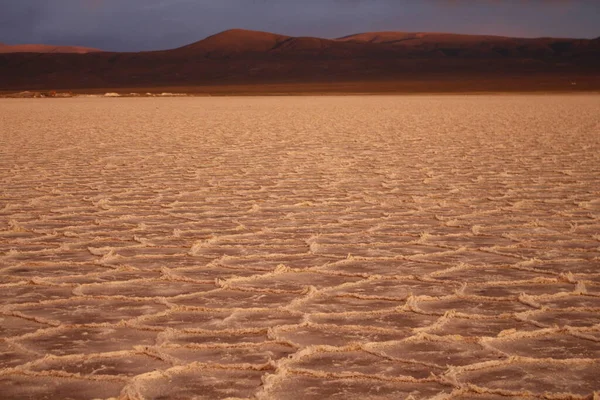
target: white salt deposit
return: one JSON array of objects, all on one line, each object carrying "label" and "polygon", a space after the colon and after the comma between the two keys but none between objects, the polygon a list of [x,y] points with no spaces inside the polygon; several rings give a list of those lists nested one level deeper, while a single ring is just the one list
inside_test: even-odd
[{"label": "white salt deposit", "polygon": [[215,399],[224,398],[293,399],[483,399],[528,398],[582,399],[600,395],[600,96],[522,96],[438,96],[247,98],[205,98],[0,100],[0,386],[2,399],[47,398]]}]

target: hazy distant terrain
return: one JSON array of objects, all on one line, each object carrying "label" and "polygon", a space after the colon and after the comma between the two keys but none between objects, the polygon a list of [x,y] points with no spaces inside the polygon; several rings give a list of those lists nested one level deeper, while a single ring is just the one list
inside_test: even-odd
[{"label": "hazy distant terrain", "polygon": [[[234,85],[233,92],[244,91],[243,85],[296,85],[295,92],[306,91],[302,84],[324,84],[326,93],[336,91],[335,85],[361,83],[360,92],[388,92],[547,91],[600,90],[600,39],[554,38],[517,38],[493,36],[448,34],[444,33],[370,32],[333,39],[309,37],[293,37],[271,33],[233,29],[178,48],[158,51],[120,53],[85,50],[86,54],[26,53],[0,54],[0,91],[31,90],[63,90],[179,87],[179,91],[195,92],[200,87]],[[271,92],[283,92],[280,88],[271,88]]]},{"label": "hazy distant terrain", "polygon": [[0,43],[0,53],[72,53],[83,54],[93,52],[99,52],[100,50],[96,49],[77,46],[57,46],[38,44],[10,45]]},{"label": "hazy distant terrain", "polygon": [[0,343],[0,385],[3,399],[43,398],[310,399],[338,398],[417,399],[585,398],[600,390],[600,96],[443,96],[118,99],[0,100]]}]

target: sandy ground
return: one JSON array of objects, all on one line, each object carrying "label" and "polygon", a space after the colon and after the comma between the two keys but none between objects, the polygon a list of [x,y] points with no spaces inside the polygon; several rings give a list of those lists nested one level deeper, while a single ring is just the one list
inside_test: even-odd
[{"label": "sandy ground", "polygon": [[0,386],[2,399],[215,399],[224,398],[295,399],[581,399],[600,394],[600,96],[400,96],[396,97],[346,97],[0,100]]}]

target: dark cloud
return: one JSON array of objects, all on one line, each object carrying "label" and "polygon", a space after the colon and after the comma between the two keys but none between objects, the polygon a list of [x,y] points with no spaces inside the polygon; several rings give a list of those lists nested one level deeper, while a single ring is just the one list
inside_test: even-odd
[{"label": "dark cloud", "polygon": [[436,31],[524,36],[549,36],[594,37],[599,36],[600,1],[594,0],[321,0],[0,0],[0,42],[64,44],[98,47],[109,50],[143,50],[171,48],[199,40],[211,34],[230,28],[257,29],[292,35],[336,37],[352,33],[377,30]]}]

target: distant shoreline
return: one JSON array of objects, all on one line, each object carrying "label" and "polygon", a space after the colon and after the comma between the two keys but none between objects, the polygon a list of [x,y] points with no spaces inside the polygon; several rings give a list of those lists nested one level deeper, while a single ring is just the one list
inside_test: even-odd
[{"label": "distant shoreline", "polygon": [[404,93],[402,92],[392,93],[388,92],[384,93],[371,92],[367,93],[355,92],[356,93],[346,92],[300,93],[235,93],[201,94],[193,93],[174,96],[166,96],[156,95],[152,96],[144,95],[131,95],[109,96],[90,94],[76,94],[67,96],[47,97],[24,97],[17,94],[0,94],[0,99],[23,100],[27,99],[44,100],[79,99],[160,99],[187,98],[217,98],[240,97],[345,97],[368,96],[445,96],[449,97],[454,96],[539,96],[547,95],[556,96],[566,96],[579,95],[583,96],[596,95],[600,95],[600,90],[594,91],[543,91],[534,92],[530,91],[512,92],[421,92]]},{"label": "distant shoreline", "polygon": [[388,95],[452,95],[523,94],[585,94],[600,93],[600,78],[580,83],[572,82],[563,79],[531,81],[511,80],[461,82],[448,79],[443,81],[357,82],[256,84],[206,85],[175,86],[104,88],[80,88],[76,89],[60,88],[53,90],[41,90],[33,88],[20,90],[0,90],[0,98],[59,98],[82,97],[122,97],[129,98],[136,97],[145,98],[195,97],[254,96],[317,96]]}]

